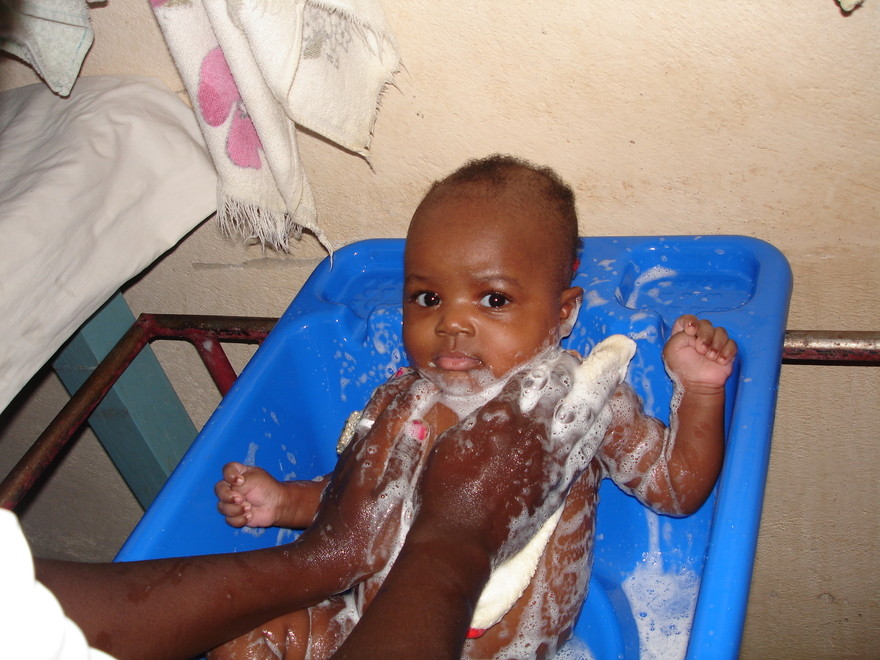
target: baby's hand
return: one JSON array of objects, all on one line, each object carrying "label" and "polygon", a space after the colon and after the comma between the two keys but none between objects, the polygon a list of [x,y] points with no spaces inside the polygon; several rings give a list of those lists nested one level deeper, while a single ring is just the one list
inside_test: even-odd
[{"label": "baby's hand", "polygon": [[729,338],[725,328],[714,326],[707,320],[691,315],[683,315],[673,324],[672,333],[663,350],[663,357],[668,369],[688,391],[704,388],[711,390],[723,388],[732,371],[733,362],[737,352],[736,342]]},{"label": "baby's hand", "polygon": [[223,479],[215,485],[215,493],[218,498],[218,509],[225,517],[228,524],[234,527],[267,527],[275,525],[280,516],[280,510],[285,506],[284,497],[285,493],[283,485],[262,468],[250,466],[237,462],[231,462],[223,467]]}]

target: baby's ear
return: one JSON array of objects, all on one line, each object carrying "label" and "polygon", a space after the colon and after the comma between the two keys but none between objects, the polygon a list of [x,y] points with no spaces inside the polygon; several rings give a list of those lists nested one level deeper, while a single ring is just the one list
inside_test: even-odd
[{"label": "baby's ear", "polygon": [[564,289],[560,295],[560,321],[565,321],[574,316],[576,317],[583,295],[583,289],[577,286]]},{"label": "baby's ear", "polygon": [[570,334],[577,319],[583,295],[583,290],[580,286],[564,289],[560,296],[560,337],[563,338]]}]

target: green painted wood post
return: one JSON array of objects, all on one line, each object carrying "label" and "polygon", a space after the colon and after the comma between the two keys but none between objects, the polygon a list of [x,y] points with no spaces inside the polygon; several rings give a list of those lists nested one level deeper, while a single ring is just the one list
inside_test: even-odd
[{"label": "green painted wood post", "polygon": [[[143,507],[148,507],[196,435],[197,431],[150,347],[146,345],[89,418],[89,424],[125,481]],[[116,293],[74,336],[56,357],[53,367],[68,392],[74,393],[136,320],[121,293]]]}]

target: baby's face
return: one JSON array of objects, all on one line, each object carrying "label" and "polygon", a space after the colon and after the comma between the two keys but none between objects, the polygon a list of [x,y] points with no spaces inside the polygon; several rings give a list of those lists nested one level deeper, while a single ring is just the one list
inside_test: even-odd
[{"label": "baby's face", "polygon": [[405,250],[404,315],[404,343],[413,365],[427,378],[449,394],[464,395],[478,392],[560,340],[560,323],[572,314],[581,288],[560,289],[558,281],[560,248],[535,211],[512,202],[472,195],[438,200],[418,210],[410,229]]}]

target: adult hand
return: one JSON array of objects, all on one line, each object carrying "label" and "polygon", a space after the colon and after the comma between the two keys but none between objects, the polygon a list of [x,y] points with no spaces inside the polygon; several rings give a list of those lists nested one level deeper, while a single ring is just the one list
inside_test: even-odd
[{"label": "adult hand", "polygon": [[587,455],[581,442],[592,422],[581,390],[573,389],[578,358],[563,352],[513,377],[495,398],[440,436],[417,483],[418,510],[405,542],[384,583],[360,621],[333,659],[367,660],[392,657],[417,657],[426,653],[425,639],[431,639],[431,658],[459,658],[476,604],[493,566],[519,551],[563,501],[581,466],[586,467]]},{"label": "adult hand", "polygon": [[426,428],[410,418],[418,406],[435,392],[432,385],[412,372],[405,372],[379,388],[364,411],[353,438],[343,452],[325,490],[314,523],[300,536],[300,541],[315,558],[316,569],[337,581],[329,587],[331,593],[342,591],[385,566],[394,548],[404,506],[411,498],[414,476],[419,463]]},{"label": "adult hand", "polygon": [[590,459],[581,444],[593,420],[591,411],[573,385],[580,360],[568,352],[561,351],[552,357],[517,374],[505,385],[499,395],[441,436],[431,454],[419,481],[417,493],[418,511],[411,534],[414,542],[422,536],[448,535],[453,538],[478,544],[492,559],[493,566],[519,551],[563,501],[572,483]]},{"label": "adult hand", "polygon": [[90,644],[127,660],[161,660],[194,657],[284,614],[316,604],[351,585],[364,574],[388,562],[383,539],[396,532],[402,501],[408,497],[420,442],[415,434],[399,432],[424,391],[411,373],[388,383],[379,390],[367,408],[367,418],[376,420],[371,429],[362,428],[341,458],[336,478],[328,485],[323,510],[315,524],[294,543],[245,552],[122,563],[91,564],[42,560],[37,562],[37,577],[55,593],[66,612],[85,632]]}]

